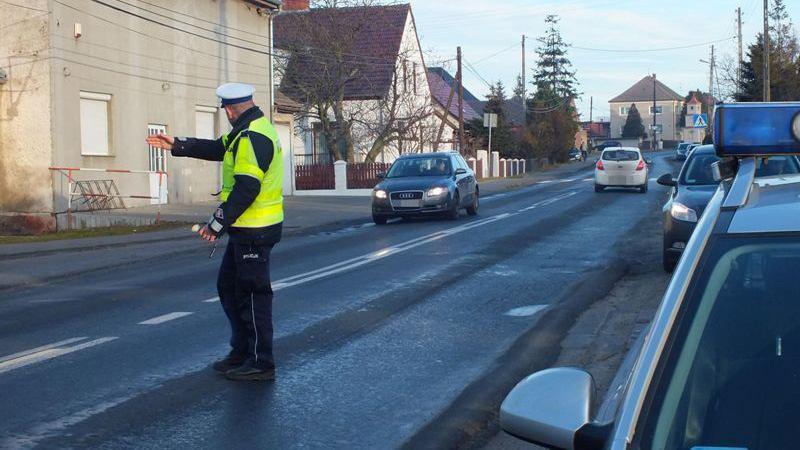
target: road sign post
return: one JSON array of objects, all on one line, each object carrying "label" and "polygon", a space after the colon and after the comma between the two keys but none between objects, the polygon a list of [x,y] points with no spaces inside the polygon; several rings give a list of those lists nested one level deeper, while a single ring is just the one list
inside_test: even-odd
[{"label": "road sign post", "polygon": [[488,150],[489,159],[488,164],[490,177],[493,169],[492,165],[493,162],[491,146],[492,134],[492,128],[497,126],[497,113],[484,113],[484,127],[489,127]]}]

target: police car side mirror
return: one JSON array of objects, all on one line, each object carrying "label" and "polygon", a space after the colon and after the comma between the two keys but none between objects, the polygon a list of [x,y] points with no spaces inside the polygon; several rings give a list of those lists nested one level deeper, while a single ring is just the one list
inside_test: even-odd
[{"label": "police car side mirror", "polygon": [[457,168],[455,172],[455,175],[460,175],[465,174],[467,173],[466,169],[462,168]]},{"label": "police car side mirror", "polygon": [[499,418],[502,429],[513,436],[532,443],[543,444],[547,447],[571,450],[575,448],[576,439],[584,428],[590,424],[595,387],[591,375],[584,371],[572,368],[553,368],[534,373],[517,384],[504,400],[501,406]]},{"label": "police car side mirror", "polygon": [[661,185],[673,187],[677,186],[677,181],[673,179],[672,175],[668,173],[662,175],[657,179],[657,183]]},{"label": "police car side mirror", "polygon": [[386,177],[386,173],[384,172],[378,172],[376,175],[377,178],[380,179],[384,179]]}]

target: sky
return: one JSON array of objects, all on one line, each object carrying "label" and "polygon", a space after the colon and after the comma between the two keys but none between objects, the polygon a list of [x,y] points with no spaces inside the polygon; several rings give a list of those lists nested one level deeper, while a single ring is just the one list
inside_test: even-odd
[{"label": "sky", "polygon": [[[589,120],[590,100],[593,96],[593,120],[609,116],[609,100],[649,74],[655,73],[658,79],[683,96],[692,89],[708,90],[709,65],[699,60],[710,60],[710,47],[713,40],[718,61],[726,55],[736,59],[736,7],[742,7],[744,53],[763,27],[762,0],[517,0],[495,1],[463,0],[410,0],[422,47],[425,52],[428,66],[444,65],[454,75],[456,47],[462,46],[463,60],[473,66],[478,75],[464,67],[464,86],[481,99],[490,92],[487,84],[502,80],[509,95],[521,70],[521,41],[523,33],[528,37],[526,47],[527,79],[531,78],[536,59],[537,37],[544,33],[546,14],[558,14],[562,38],[572,46],[567,53],[573,65],[582,95],[576,104],[583,120]],[[788,12],[796,26],[800,20],[800,0],[785,0]],[[662,49],[687,46],[693,47],[673,50]]]}]

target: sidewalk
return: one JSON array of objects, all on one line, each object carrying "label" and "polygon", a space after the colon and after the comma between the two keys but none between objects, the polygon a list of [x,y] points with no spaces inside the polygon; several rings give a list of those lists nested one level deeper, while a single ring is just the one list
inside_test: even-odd
[{"label": "sidewalk", "polygon": [[[179,239],[195,238],[193,233],[188,232],[189,224],[206,222],[216,206],[216,202],[188,205],[161,205],[161,221],[185,222],[187,226],[170,230],[101,237],[26,243],[0,244],[0,257],[22,257],[26,255],[43,254],[66,251],[82,251],[124,245],[152,242],[172,241]],[[286,196],[285,201],[284,235],[290,236],[371,223],[371,197],[336,197]],[[480,187],[484,197],[532,185],[542,181],[568,177],[590,169],[594,163],[585,161],[568,163],[545,171],[529,173],[519,177],[481,180]],[[76,220],[107,224],[144,225],[154,223],[158,207],[157,205],[118,210],[76,214]]]}]

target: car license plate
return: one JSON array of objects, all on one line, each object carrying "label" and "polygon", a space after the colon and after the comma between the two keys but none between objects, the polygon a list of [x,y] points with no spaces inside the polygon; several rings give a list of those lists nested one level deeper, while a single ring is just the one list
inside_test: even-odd
[{"label": "car license plate", "polygon": [[420,201],[418,200],[400,200],[399,203],[399,207],[408,208],[419,208],[420,206]]}]

